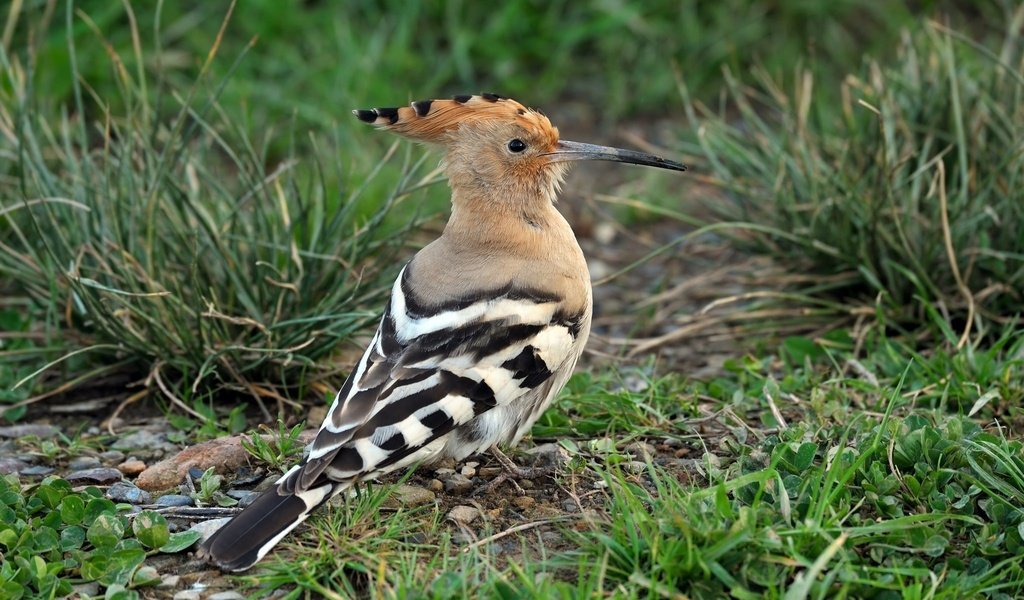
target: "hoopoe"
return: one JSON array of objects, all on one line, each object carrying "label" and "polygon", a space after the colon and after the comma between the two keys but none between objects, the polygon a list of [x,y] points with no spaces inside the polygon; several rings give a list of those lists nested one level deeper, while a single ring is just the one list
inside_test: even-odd
[{"label": "hoopoe", "polygon": [[399,273],[381,322],[367,349],[338,393],[306,457],[203,544],[200,554],[224,570],[247,570],[320,505],[357,482],[371,480],[387,472],[448,457],[458,460],[490,449],[503,459],[496,445],[518,443],[565,384],[579,359],[590,331],[592,307],[591,283],[585,258],[569,225],[555,207],[556,195],[570,161],[600,159],[684,171],[685,165],[644,153],[562,140],[546,116],[509,98],[486,94],[414,102],[408,107],[352,111],[362,121],[418,141],[441,145],[445,153],[443,164],[452,192],[452,214],[441,236],[418,252]]}]

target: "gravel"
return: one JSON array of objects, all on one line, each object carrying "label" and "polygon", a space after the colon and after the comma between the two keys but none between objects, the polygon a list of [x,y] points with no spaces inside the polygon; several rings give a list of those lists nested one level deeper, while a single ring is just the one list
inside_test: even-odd
[{"label": "gravel", "polygon": [[39,477],[48,475],[54,472],[54,468],[42,465],[35,465],[23,469],[19,472],[21,475],[33,477]]},{"label": "gravel", "polygon": [[99,458],[91,456],[80,456],[70,460],[68,464],[68,469],[72,471],[79,471],[101,467],[101,462]]},{"label": "gravel", "polygon": [[11,474],[20,473],[29,468],[29,464],[19,459],[12,457],[2,457],[0,460],[0,474]]},{"label": "gravel", "polygon": [[452,507],[448,514],[448,518],[460,524],[468,524],[480,517],[480,510],[475,507],[463,505]]}]

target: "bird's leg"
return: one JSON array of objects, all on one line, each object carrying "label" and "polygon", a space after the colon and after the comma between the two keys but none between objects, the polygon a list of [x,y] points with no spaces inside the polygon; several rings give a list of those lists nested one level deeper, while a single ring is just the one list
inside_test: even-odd
[{"label": "bird's leg", "polygon": [[520,496],[527,494],[515,479],[532,479],[544,475],[551,475],[551,468],[523,467],[516,464],[495,445],[488,450],[502,467],[502,472],[486,484],[476,489],[471,495],[475,496],[490,493],[506,481],[511,482]]}]

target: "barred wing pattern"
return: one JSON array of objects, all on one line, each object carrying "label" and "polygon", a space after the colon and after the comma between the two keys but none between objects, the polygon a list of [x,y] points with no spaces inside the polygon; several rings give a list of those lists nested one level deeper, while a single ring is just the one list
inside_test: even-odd
[{"label": "barred wing pattern", "polygon": [[369,346],[337,396],[306,459],[207,541],[202,550],[211,561],[228,570],[246,570],[321,504],[350,485],[411,464],[449,456],[459,460],[498,443],[513,443],[523,436],[565,383],[579,356],[589,329],[590,311],[570,315],[561,309],[562,298],[510,285],[435,307],[424,307],[412,293],[404,268],[393,288],[390,304]]}]

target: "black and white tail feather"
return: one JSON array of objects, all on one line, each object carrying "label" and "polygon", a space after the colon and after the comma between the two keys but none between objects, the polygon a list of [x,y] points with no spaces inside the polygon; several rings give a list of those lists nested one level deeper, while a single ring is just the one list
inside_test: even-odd
[{"label": "black and white tail feather", "polygon": [[450,457],[459,460],[499,443],[515,444],[546,408],[572,372],[590,328],[589,298],[584,311],[567,314],[562,298],[535,290],[518,288],[510,284],[437,306],[425,307],[410,288],[406,267],[395,282],[389,306],[370,345],[335,399],[306,459],[279,479],[277,483],[204,543],[199,554],[223,569],[238,572],[252,567],[315,509],[351,485],[412,464]]}]

